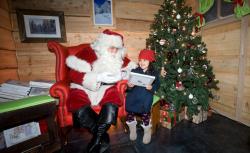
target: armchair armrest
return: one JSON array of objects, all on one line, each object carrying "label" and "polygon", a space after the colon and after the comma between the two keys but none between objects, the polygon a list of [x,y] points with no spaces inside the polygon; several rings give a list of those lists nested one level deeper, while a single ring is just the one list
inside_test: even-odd
[{"label": "armchair armrest", "polygon": [[72,113],[68,111],[67,102],[67,101],[69,94],[69,83],[65,80],[61,81],[59,81],[54,84],[50,89],[50,94],[52,97],[59,98],[59,104],[57,112],[59,126],[61,127],[65,127],[71,125],[72,125]]},{"label": "armchair armrest", "polygon": [[119,94],[120,97],[123,102],[125,102],[125,92],[127,88],[127,84],[128,80],[122,80],[117,83],[117,87]]},{"label": "armchair armrest", "polygon": [[61,103],[61,101],[66,101],[68,99],[69,91],[69,83],[65,80],[62,81],[59,81],[57,82],[53,85],[52,86],[50,89],[50,95],[55,98],[59,98]]},{"label": "armchair armrest", "polygon": [[123,107],[120,108],[118,114],[118,116],[124,116],[126,115],[125,104],[126,95],[125,95],[126,93],[125,92],[127,88],[127,84],[128,80],[122,80],[118,82],[116,86],[119,93],[120,98],[123,103]]}]

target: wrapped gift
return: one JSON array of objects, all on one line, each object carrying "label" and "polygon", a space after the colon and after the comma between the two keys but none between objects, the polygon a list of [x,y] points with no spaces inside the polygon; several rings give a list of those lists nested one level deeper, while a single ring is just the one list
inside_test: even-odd
[{"label": "wrapped gift", "polygon": [[[208,111],[203,110],[201,107],[202,106],[198,106],[199,113],[197,115],[193,115],[192,118],[192,122],[198,124],[206,120],[207,120],[208,115]],[[185,107],[185,119],[190,120],[190,119],[187,114],[187,107]]]},{"label": "wrapped gift", "polygon": [[173,105],[168,103],[165,103],[161,105],[160,112],[160,122],[162,126],[167,128],[170,129],[174,127],[176,125],[178,117],[177,118],[177,114]]},{"label": "wrapped gift", "polygon": [[193,115],[192,120],[192,122],[198,124],[206,120],[207,120],[207,114],[208,114],[206,110],[205,112],[202,108],[201,110],[201,106],[198,107],[199,113],[197,115]]}]

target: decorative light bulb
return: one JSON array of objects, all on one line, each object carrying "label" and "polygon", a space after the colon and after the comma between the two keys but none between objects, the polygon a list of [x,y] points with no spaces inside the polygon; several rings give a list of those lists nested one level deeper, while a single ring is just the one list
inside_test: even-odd
[{"label": "decorative light bulb", "polygon": [[188,97],[189,99],[193,99],[193,94],[190,93]]},{"label": "decorative light bulb", "polygon": [[178,68],[177,72],[180,73],[182,72],[182,69],[180,68]]},{"label": "decorative light bulb", "polygon": [[180,19],[181,18],[180,14],[177,14],[176,19]]}]

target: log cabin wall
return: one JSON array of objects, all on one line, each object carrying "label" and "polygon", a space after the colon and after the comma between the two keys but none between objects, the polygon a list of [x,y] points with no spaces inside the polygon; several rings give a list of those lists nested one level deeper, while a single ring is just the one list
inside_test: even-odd
[{"label": "log cabin wall", "polygon": [[92,0],[63,0],[65,1],[57,0],[52,1],[50,0],[42,0],[44,1],[36,0],[11,0],[11,17],[13,25],[13,39],[14,37],[17,52],[18,72],[21,80],[33,80],[38,79],[51,80],[55,80],[55,56],[47,50],[47,43],[21,43],[19,33],[16,14],[16,9],[52,10],[57,11],[64,11],[67,42],[63,44],[67,46],[77,45],[81,43],[91,43],[103,29],[108,28],[112,29],[123,34],[125,39],[125,43],[129,57],[133,60],[137,60],[137,55],[139,50],[145,47],[145,41],[149,33],[149,28],[154,18],[154,15],[158,10],[163,0],[113,0],[114,21],[115,25],[112,27],[98,27],[93,25],[92,18]]},{"label": "log cabin wall", "polygon": [[[11,8],[11,18],[13,25],[13,39],[14,37],[17,52],[18,72],[21,80],[29,80],[40,79],[51,80],[55,79],[54,75],[55,59],[54,55],[49,52],[45,43],[21,43],[19,33],[16,14],[16,9],[24,9],[47,10],[64,11],[67,41],[64,45],[68,46],[77,45],[81,43],[87,43],[92,42],[101,31],[106,28],[112,29],[123,34],[125,39],[125,45],[127,49],[128,56],[133,60],[136,61],[139,50],[145,48],[145,41],[148,37],[150,25],[154,19],[154,17],[164,0],[113,0],[114,23],[116,24],[112,27],[99,27],[93,25],[92,18],[92,0],[63,0],[65,1],[57,0],[42,0],[44,1],[36,0],[10,0]],[[193,0],[188,0],[188,4],[194,5]]]},{"label": "log cabin wall", "polygon": [[214,100],[211,104],[212,108],[219,113],[232,119],[240,122],[250,126],[250,95],[249,97],[250,89],[250,44],[248,43],[250,40],[250,19],[249,15],[239,20],[232,20],[229,22],[215,26],[209,26],[209,24],[203,28],[202,33],[202,40],[206,43],[208,50],[208,58],[213,66],[216,77],[220,82],[219,85],[220,89],[217,93],[218,97],[219,98]]},{"label": "log cabin wall", "polygon": [[1,0],[0,3],[0,83],[1,83],[9,79],[13,79],[18,80],[17,65],[16,52],[15,48],[15,44],[12,37],[12,32],[9,8],[7,0]]}]

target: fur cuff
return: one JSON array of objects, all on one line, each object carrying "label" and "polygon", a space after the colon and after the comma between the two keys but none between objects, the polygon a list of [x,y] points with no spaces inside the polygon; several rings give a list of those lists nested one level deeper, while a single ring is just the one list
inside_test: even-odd
[{"label": "fur cuff", "polygon": [[83,79],[83,83],[82,81],[83,88],[84,87],[92,91],[96,91],[100,88],[101,84],[101,82],[97,82],[97,73],[91,72],[87,73],[86,73]]},{"label": "fur cuff", "polygon": [[87,62],[86,61],[79,58],[75,56],[71,55],[72,56],[67,57],[66,61],[66,65],[70,68],[75,70],[79,72],[84,72],[84,73],[92,71],[91,70],[91,65]]},{"label": "fur cuff", "polygon": [[138,66],[136,62],[130,61],[126,67],[127,70],[131,71],[133,69],[137,68]]}]

